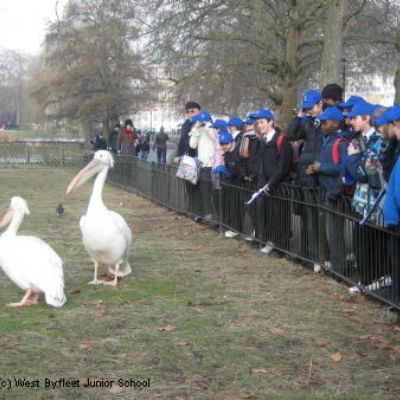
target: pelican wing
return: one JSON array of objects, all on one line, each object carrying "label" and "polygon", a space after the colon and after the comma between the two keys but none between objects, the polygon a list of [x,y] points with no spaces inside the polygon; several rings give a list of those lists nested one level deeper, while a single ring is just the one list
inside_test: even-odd
[{"label": "pelican wing", "polygon": [[62,260],[52,248],[42,240],[36,237],[30,236],[16,236],[7,240],[7,246],[8,250],[4,260],[7,264],[7,269],[12,276],[9,277],[16,283],[21,282],[26,282],[31,286],[44,292],[46,297],[46,302],[56,307],[61,306],[65,303],[66,299],[64,293],[63,266]]}]

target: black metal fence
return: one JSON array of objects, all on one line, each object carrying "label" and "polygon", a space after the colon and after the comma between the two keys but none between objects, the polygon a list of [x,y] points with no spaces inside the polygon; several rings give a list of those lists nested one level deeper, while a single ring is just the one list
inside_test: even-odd
[{"label": "black metal fence", "polygon": [[370,223],[359,225],[360,218],[353,210],[350,200],[343,197],[328,202],[324,201],[322,193],[317,190],[300,188],[293,185],[282,185],[269,197],[262,196],[251,206],[247,208],[243,205],[252,195],[254,188],[222,184],[218,186],[211,178],[210,169],[201,169],[199,184],[194,185],[176,177],[176,167],[145,162],[136,158],[120,156],[116,158],[115,168],[109,172],[109,179],[112,183],[141,195],[172,210],[208,220],[228,229],[248,236],[253,234],[254,240],[262,245],[271,244],[282,252],[304,261],[318,265],[330,273],[400,311],[400,234]]}]

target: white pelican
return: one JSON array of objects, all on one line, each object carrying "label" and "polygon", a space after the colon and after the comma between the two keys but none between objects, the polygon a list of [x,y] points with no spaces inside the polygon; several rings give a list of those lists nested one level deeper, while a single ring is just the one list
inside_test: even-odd
[{"label": "white pelican", "polygon": [[[86,215],[82,216],[80,220],[80,228],[82,235],[82,240],[85,248],[94,263],[94,279],[88,284],[108,284],[113,286],[117,286],[118,277],[125,277],[131,273],[131,268],[128,262],[128,256],[132,240],[132,234],[130,229],[123,217],[117,213],[108,209],[104,204],[102,198],[102,192],[107,176],[108,170],[113,167],[114,162],[110,153],[105,150],[100,150],[95,153],[93,160],[74,177],[68,187],[66,193],[70,193],[73,189],[81,185],[94,175],[98,174],[95,180]],[[114,274],[114,280],[111,282],[105,282],[97,278],[98,266],[101,262],[109,266],[109,271]]]},{"label": "white pelican", "polygon": [[12,303],[8,306],[16,307],[37,304],[40,292],[44,292],[47,304],[56,307],[60,307],[67,301],[64,293],[63,270],[62,260],[50,246],[39,238],[32,236],[21,236],[17,235],[18,230],[23,220],[25,214],[30,214],[26,201],[20,197],[13,197],[9,208],[0,222],[0,228],[9,224],[8,228],[0,237],[0,266],[8,277],[18,286],[26,292],[22,299],[19,303]]}]

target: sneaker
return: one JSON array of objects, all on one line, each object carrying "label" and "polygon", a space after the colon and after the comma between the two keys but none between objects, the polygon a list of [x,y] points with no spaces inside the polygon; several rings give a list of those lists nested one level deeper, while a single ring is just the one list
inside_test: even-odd
[{"label": "sneaker", "polygon": [[224,236],[227,238],[234,238],[238,236],[239,234],[240,233],[236,232],[228,230],[229,231],[225,231]]},{"label": "sneaker", "polygon": [[332,268],[332,263],[329,261],[325,261],[324,264],[324,268],[328,270]]},{"label": "sneaker", "polygon": [[245,240],[250,242],[254,241],[255,237],[255,231],[252,231],[252,232],[249,236],[245,237]]},{"label": "sneaker", "polygon": [[379,290],[379,289],[384,287],[391,286],[392,284],[391,276],[383,276],[378,279],[370,284],[366,286],[366,290],[373,291]]},{"label": "sneaker", "polygon": [[360,292],[360,290],[358,286],[354,286],[348,289],[348,290],[350,294],[356,294]]},{"label": "sneaker", "polygon": [[321,267],[320,264],[314,263],[313,268],[314,268],[314,272],[317,273],[319,273],[321,271]]},{"label": "sneaker", "polygon": [[267,254],[267,255],[271,253],[274,249],[274,246],[269,244],[267,244],[267,245],[261,248],[260,250],[263,254]]},{"label": "sneaker", "polygon": [[204,220],[208,222],[213,220],[213,216],[212,214],[208,214],[204,216]]},{"label": "sneaker", "polygon": [[349,253],[348,255],[347,253],[345,260],[348,261],[355,261],[355,257],[354,253]]}]

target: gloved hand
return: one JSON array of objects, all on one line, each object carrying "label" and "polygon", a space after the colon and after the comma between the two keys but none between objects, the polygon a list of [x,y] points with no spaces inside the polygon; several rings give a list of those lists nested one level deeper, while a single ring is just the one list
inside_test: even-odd
[{"label": "gloved hand", "polygon": [[218,165],[218,166],[213,168],[212,171],[213,174],[222,174],[226,172],[226,166],[224,165]]}]

